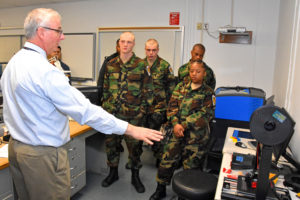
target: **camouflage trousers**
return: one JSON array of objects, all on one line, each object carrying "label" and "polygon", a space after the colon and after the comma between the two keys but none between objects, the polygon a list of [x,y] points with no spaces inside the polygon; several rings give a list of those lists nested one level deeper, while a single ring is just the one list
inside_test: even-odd
[{"label": "camouflage trousers", "polygon": [[[138,165],[140,165],[140,157],[142,153],[142,141],[139,141],[129,136],[126,136],[113,134],[111,135],[106,135],[105,138],[105,142],[107,158],[107,165],[110,167],[118,167],[119,162],[120,158],[120,148],[122,140],[125,139],[126,144],[128,151],[128,157],[132,164],[133,168],[134,168],[138,169]],[[141,124],[141,120],[139,119],[133,119],[129,120],[123,119],[134,125],[140,126]],[[122,119],[122,116],[116,116],[121,119]]]},{"label": "camouflage trousers", "polygon": [[[152,113],[147,115],[146,120],[146,122],[145,127],[156,130],[160,130],[161,125],[165,123],[167,120],[166,116],[166,112],[155,112],[157,113]],[[162,155],[163,147],[164,144],[163,141],[157,142],[154,141],[154,143],[151,147],[152,150],[155,158],[157,159],[161,159]]]},{"label": "camouflage trousers", "polygon": [[194,132],[186,130],[184,133],[184,137],[178,138],[173,134],[164,147],[162,159],[157,173],[156,180],[159,183],[165,185],[169,185],[176,167],[176,163],[182,160],[183,167],[186,171],[186,169],[193,169],[201,167],[203,160],[203,156],[205,152],[205,148],[208,142],[209,138],[209,131],[207,130],[199,132]]}]

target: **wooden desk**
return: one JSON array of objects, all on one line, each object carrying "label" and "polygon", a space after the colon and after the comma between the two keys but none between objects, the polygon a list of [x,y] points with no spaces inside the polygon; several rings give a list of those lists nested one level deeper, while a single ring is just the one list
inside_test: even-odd
[{"label": "wooden desk", "polygon": [[69,123],[70,129],[70,137],[73,138],[77,136],[87,132],[88,131],[93,130],[92,128],[86,125],[81,125],[75,121],[71,120]]},{"label": "wooden desk", "polygon": [[[70,137],[73,138],[86,132],[90,130],[92,130],[92,128],[86,125],[84,125],[82,126],[75,121],[70,121],[69,126],[70,124]],[[0,170],[1,170],[9,166],[8,158],[0,158]]]},{"label": "wooden desk", "polygon": [[[85,154],[85,138],[98,132],[97,131],[86,125],[81,126],[81,125],[74,121],[70,121],[69,126],[70,124],[70,135],[71,139],[68,145],[68,155],[70,163],[71,183],[71,195],[74,195],[78,191],[84,187],[86,183]],[[12,180],[8,166],[9,166],[9,162],[7,158],[0,158],[0,199],[14,199],[13,191],[13,187]]]},{"label": "wooden desk", "polygon": [[2,158],[1,156],[0,161],[0,170],[1,170],[9,166],[8,158]]}]

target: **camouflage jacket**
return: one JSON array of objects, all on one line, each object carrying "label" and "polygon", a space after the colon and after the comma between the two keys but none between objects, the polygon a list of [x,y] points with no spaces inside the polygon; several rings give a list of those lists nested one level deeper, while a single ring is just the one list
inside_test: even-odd
[{"label": "camouflage jacket", "polygon": [[151,67],[149,67],[149,65],[147,61],[147,58],[144,59],[145,62],[147,67],[146,66],[148,77],[147,88],[147,92],[146,97],[147,95],[148,112],[146,113],[150,113],[166,111],[167,105],[168,105],[168,101],[172,94],[173,89],[175,88],[176,84],[175,76],[173,75],[173,71],[169,63],[163,59],[159,57],[155,60],[155,61]]},{"label": "camouflage jacket", "polygon": [[172,123],[173,127],[177,124],[181,124],[185,129],[194,130],[198,130],[203,129],[207,127],[210,120],[212,119],[214,110],[213,109],[213,103],[212,99],[214,92],[211,88],[204,84],[200,87],[194,90],[192,90],[191,86],[191,82],[186,83],[180,82],[174,90],[168,106],[167,114],[168,120]]},{"label": "camouflage jacket", "polygon": [[137,57],[134,53],[133,55],[127,63],[123,63],[119,56],[110,60],[107,64],[106,70],[104,75],[103,92],[103,102],[102,107],[108,112],[117,116],[123,119],[130,119],[139,118],[145,114],[146,107],[145,94],[145,87],[146,75],[145,64],[143,60]]},{"label": "camouflage jacket", "polygon": [[[205,84],[209,86],[214,90],[216,85],[216,81],[214,73],[212,69],[204,62],[203,62],[206,69],[206,75],[204,81]],[[189,70],[191,63],[191,61],[189,61],[189,62],[181,66],[178,71],[178,78],[179,82],[180,82],[184,80],[186,81],[184,82],[188,82],[190,78],[189,77]]]}]

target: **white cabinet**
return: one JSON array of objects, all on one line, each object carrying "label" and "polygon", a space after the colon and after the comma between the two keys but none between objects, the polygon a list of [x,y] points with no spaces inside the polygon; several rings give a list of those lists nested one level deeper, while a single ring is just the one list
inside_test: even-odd
[{"label": "white cabinet", "polygon": [[71,188],[71,196],[74,196],[73,195],[84,187],[86,183],[86,173],[85,144],[85,139],[84,134],[83,134],[76,137],[72,138],[69,144],[68,149],[68,155],[70,164],[70,168]]}]

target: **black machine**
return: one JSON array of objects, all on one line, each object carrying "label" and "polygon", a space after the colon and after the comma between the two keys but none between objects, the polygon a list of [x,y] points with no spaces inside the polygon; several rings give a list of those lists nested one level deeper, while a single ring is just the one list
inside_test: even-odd
[{"label": "black machine", "polygon": [[[258,159],[257,180],[257,186],[256,190],[252,190],[252,196],[255,191],[255,199],[259,200],[270,199],[274,196],[274,193],[270,193],[270,188],[273,186],[270,186],[269,174],[272,161],[272,152],[278,162],[279,157],[285,155],[286,149],[294,132],[294,127],[295,123],[293,120],[284,108],[280,108],[276,106],[268,104],[259,108],[253,112],[250,122],[250,130],[253,137],[260,143],[262,147],[259,152],[257,152]],[[238,183],[238,188],[242,188],[243,182]]]}]

